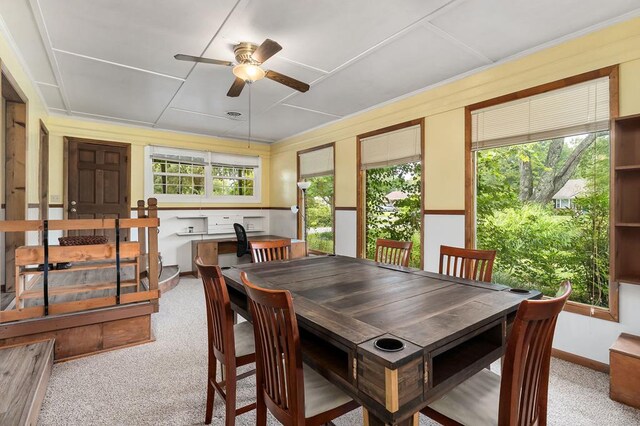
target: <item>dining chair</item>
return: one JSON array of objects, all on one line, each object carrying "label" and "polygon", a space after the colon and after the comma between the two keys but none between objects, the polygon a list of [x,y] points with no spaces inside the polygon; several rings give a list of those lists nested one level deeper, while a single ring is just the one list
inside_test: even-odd
[{"label": "dining chair", "polygon": [[[202,278],[204,288],[206,305],[208,334],[208,366],[207,397],[205,417],[205,424],[210,424],[212,419],[215,394],[216,390],[224,400],[226,405],[225,425],[235,425],[235,417],[254,409],[257,405],[253,403],[236,409],[236,399],[237,381],[250,376],[255,373],[254,369],[238,375],[236,368],[255,362],[255,346],[253,334],[253,328],[250,322],[243,322],[235,325],[226,283],[218,265],[203,265],[201,257],[196,257],[195,262]],[[216,376],[218,360],[222,367],[222,381],[218,382]]]},{"label": "dining chair", "polygon": [[407,267],[409,266],[410,256],[413,243],[411,242],[398,241],[386,239],[377,239],[376,242],[375,261],[381,263],[389,264]]},{"label": "dining chair", "polygon": [[496,425],[545,426],[547,422],[547,403],[550,361],[552,342],[557,318],[571,292],[571,284],[567,281],[562,284],[555,298],[540,300],[523,300],[519,306],[507,344],[501,377],[486,368],[464,382],[421,411],[425,415],[444,425]]},{"label": "dining chair", "polygon": [[303,425],[322,425],[358,407],[357,403],[333,384],[302,362],[300,335],[290,292],[285,290],[270,290],[257,287],[248,280],[246,273],[242,272],[241,277],[247,293],[253,321],[256,348],[257,392],[256,425],[261,426],[266,425],[267,408],[284,426]]},{"label": "dining chair", "polygon": [[496,250],[476,250],[440,245],[440,254],[439,273],[451,276],[472,280],[491,282],[493,265],[496,254]]},{"label": "dining chair", "polygon": [[250,247],[253,263],[258,263],[277,260],[286,260],[290,259],[290,252],[291,244],[289,240],[274,240],[270,241],[254,241],[250,242]]},{"label": "dining chair", "polygon": [[237,244],[237,257],[239,258],[249,253],[249,244],[246,232],[244,226],[238,223],[234,223],[233,226],[236,234]]}]

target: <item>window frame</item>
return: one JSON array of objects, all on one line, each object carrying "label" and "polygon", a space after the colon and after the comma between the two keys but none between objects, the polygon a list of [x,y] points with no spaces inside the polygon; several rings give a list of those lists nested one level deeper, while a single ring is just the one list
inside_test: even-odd
[{"label": "window frame", "polygon": [[[518,91],[476,103],[465,107],[465,247],[470,248],[475,248],[476,216],[476,185],[477,167],[472,149],[472,112],[479,109],[559,89],[576,84],[604,77],[609,77],[609,118],[611,122],[619,116],[619,65],[613,65]],[[565,304],[564,311],[619,323],[619,285],[615,278],[615,262],[610,262],[609,285],[609,309],[577,302],[569,301]],[[615,203],[610,202],[610,236],[609,240],[610,250],[610,261],[615,252],[613,249],[615,245],[613,226]],[[614,165],[613,156],[611,154],[610,189],[610,196],[613,201],[615,187],[613,180],[614,176],[613,169]],[[612,127],[610,133],[610,147],[613,147]]]},{"label": "window frame", "polygon": [[[317,250],[311,250],[307,247],[307,252],[314,254],[335,254],[336,248],[336,213],[335,215],[336,207],[336,200],[335,196],[336,192],[336,164],[335,142],[329,143],[302,150],[296,152],[296,193],[297,195],[296,200],[298,206],[300,206],[302,202],[302,195],[301,190],[298,189],[297,182],[301,182],[300,163],[300,156],[315,151],[330,148],[333,150],[333,193],[332,216],[333,251],[333,253],[327,253]],[[297,214],[297,224],[296,228],[297,232],[297,238],[301,239],[303,235],[302,224],[302,218],[300,214]],[[322,176],[328,176],[328,174]]]},{"label": "window frame", "polygon": [[[254,192],[252,196],[236,195],[213,195],[212,156],[225,153],[207,151],[189,150],[180,148],[162,147],[149,145],[145,147],[144,174],[144,190],[146,198],[154,197],[159,201],[178,203],[236,203],[240,204],[249,203],[259,203],[263,200],[261,199],[262,165],[262,156],[256,155],[234,154],[235,155],[257,158],[257,166],[254,167]],[[205,161],[204,167],[205,169],[205,191],[203,195],[183,194],[154,194],[153,154],[161,154],[178,155],[198,157],[204,157]]]},{"label": "window frame", "polygon": [[421,218],[420,223],[421,228],[420,233],[420,269],[424,270],[425,266],[425,215],[427,211],[425,208],[426,203],[425,178],[426,173],[425,154],[425,117],[400,123],[361,134],[356,136],[356,162],[357,184],[357,192],[356,221],[357,225],[356,244],[356,257],[366,259],[366,189],[366,174],[362,167],[362,140],[368,138],[386,133],[393,132],[404,128],[416,126],[420,126],[420,144],[421,154],[420,158],[421,168],[421,193],[420,214]]}]

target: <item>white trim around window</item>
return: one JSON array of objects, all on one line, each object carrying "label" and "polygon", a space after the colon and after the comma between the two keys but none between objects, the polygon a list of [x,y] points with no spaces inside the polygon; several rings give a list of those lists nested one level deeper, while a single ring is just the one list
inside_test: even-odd
[{"label": "white trim around window", "polygon": [[[180,203],[184,202],[191,203],[261,203],[262,159],[258,156],[239,155],[153,146],[146,146],[144,152],[144,186],[145,198],[154,197],[160,201]],[[191,164],[195,166],[204,166],[205,171],[204,178],[204,191],[203,195],[189,194],[177,194],[155,193],[153,163],[154,159]],[[213,195],[213,184],[212,167],[223,165],[242,169],[253,168],[252,186],[253,195]],[[183,175],[188,179],[193,178],[192,174],[187,172]],[[167,172],[161,175],[169,175]]]}]

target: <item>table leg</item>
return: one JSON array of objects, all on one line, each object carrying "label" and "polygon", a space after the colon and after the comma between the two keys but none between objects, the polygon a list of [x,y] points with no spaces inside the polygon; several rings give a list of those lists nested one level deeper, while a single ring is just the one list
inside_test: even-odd
[{"label": "table leg", "polygon": [[[363,407],[362,409],[363,415],[363,426],[378,426],[389,425],[378,418],[373,414]],[[400,422],[394,423],[393,426],[418,426],[420,413],[418,412],[407,419]]]}]

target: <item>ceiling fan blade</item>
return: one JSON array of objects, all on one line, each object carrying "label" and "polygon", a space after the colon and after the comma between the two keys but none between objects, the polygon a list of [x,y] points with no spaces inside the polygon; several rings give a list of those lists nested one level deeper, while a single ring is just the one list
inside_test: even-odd
[{"label": "ceiling fan blade", "polygon": [[308,84],[295,79],[272,70],[266,72],[265,77],[299,91],[302,92],[307,92],[310,87]]},{"label": "ceiling fan blade", "polygon": [[252,55],[252,58],[259,63],[263,63],[271,57],[283,49],[278,43],[270,39],[266,39],[256,50]]},{"label": "ceiling fan blade", "polygon": [[195,62],[227,66],[231,66],[235,65],[231,62],[214,59],[181,54],[177,54],[173,57],[178,60]]},{"label": "ceiling fan blade", "polygon": [[234,81],[227,94],[227,96],[232,97],[238,97],[241,93],[245,85],[245,80],[244,80],[240,78],[236,77]]}]

